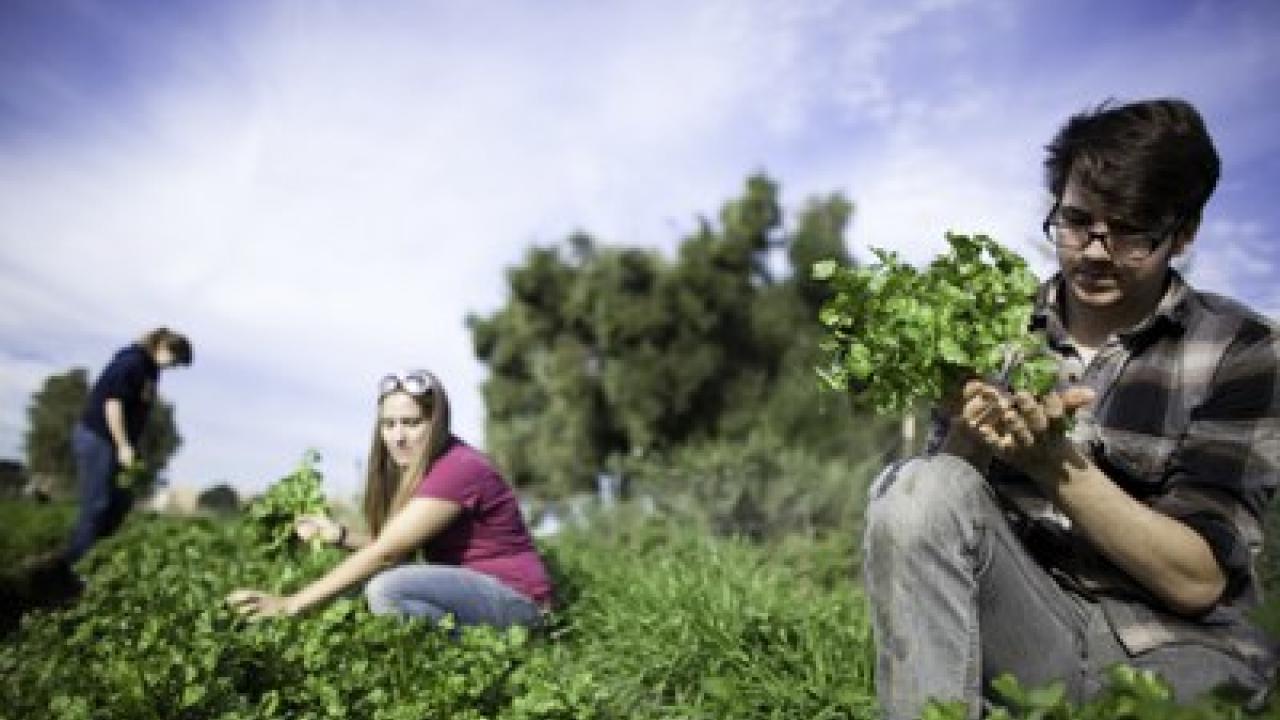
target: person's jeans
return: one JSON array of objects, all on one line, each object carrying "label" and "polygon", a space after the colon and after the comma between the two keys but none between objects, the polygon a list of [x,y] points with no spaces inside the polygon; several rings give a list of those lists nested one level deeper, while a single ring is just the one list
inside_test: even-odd
[{"label": "person's jeans", "polygon": [[1160,671],[1184,702],[1226,681],[1256,676],[1243,662],[1214,649],[1184,644],[1164,646],[1135,657],[1129,656],[1107,624],[1099,605],[1061,587],[1029,554],[1009,526],[989,484],[969,463],[955,456],[941,454],[912,459],[888,468],[874,481],[870,493],[864,549],[864,577],[877,649],[876,692],[887,719],[917,718],[928,699],[966,702],[971,717],[978,717],[991,680],[1002,673],[1011,673],[1025,686],[1041,686],[1058,679],[1064,682],[1069,697],[1076,703],[1093,695],[1106,683],[1105,668],[1119,662]]},{"label": "person's jeans", "polygon": [[80,503],[77,521],[64,554],[67,563],[74,563],[84,556],[96,541],[115,532],[129,511],[133,498],[130,492],[117,486],[115,476],[119,468],[114,448],[110,442],[78,423],[73,430],[72,441],[80,493]]},{"label": "person's jeans", "polygon": [[426,618],[434,623],[451,614],[459,626],[484,624],[502,629],[517,624],[532,628],[541,622],[541,611],[532,600],[489,575],[462,567],[430,564],[411,564],[396,567],[379,573],[366,584],[365,593],[370,610],[375,614],[409,616]]}]

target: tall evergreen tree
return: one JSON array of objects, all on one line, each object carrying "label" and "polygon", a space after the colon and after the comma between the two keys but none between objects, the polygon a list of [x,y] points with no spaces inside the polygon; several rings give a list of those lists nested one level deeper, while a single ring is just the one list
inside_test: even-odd
[{"label": "tall evergreen tree", "polygon": [[[507,304],[489,317],[469,317],[475,351],[491,373],[485,383],[487,446],[518,486],[536,485],[551,495],[591,486],[595,475],[618,457],[667,453],[688,444],[715,439],[742,439],[763,428],[800,447],[838,453],[850,426],[848,407],[821,394],[813,370],[819,329],[816,318],[825,290],[809,280],[809,266],[819,258],[850,262],[842,237],[853,207],[839,194],[811,201],[800,214],[793,234],[784,234],[777,185],[763,174],[749,177],[742,195],[724,204],[716,223],[703,219],[670,260],[651,250],[601,245],[583,232],[569,238],[567,255],[558,247],[531,248],[521,265],[507,271],[510,294]],[[776,278],[770,258],[783,249],[791,267]]]}]

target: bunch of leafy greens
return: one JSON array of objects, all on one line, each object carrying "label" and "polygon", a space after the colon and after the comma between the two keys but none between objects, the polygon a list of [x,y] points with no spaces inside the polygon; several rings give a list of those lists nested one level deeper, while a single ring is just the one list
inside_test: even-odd
[{"label": "bunch of leafy greens", "polygon": [[287,547],[294,535],[294,526],[297,519],[305,515],[327,515],[328,510],[322,487],[323,476],[315,465],[321,458],[316,450],[307,450],[295,470],[272,485],[265,494],[253,501],[248,509],[248,513],[256,529],[260,542],[270,549],[277,550]]},{"label": "bunch of leafy greens", "polygon": [[120,467],[115,476],[115,483],[117,487],[126,490],[131,490],[137,487],[148,487],[152,485],[154,478],[144,462],[139,459],[129,465]]},{"label": "bunch of leafy greens", "polygon": [[831,260],[814,264],[813,278],[829,283],[834,294],[820,310],[819,318],[828,335],[821,342],[825,362],[817,371],[831,389],[853,392],[856,400],[881,412],[903,412],[925,401],[938,402],[957,394],[966,378],[985,377],[1014,390],[1026,390],[1040,396],[1055,387],[1058,366],[1040,334],[1028,331],[1038,281],[1022,257],[983,235],[967,236],[948,233],[949,252],[936,258],[922,271],[905,263],[893,252],[873,248],[878,264],[846,268]]}]

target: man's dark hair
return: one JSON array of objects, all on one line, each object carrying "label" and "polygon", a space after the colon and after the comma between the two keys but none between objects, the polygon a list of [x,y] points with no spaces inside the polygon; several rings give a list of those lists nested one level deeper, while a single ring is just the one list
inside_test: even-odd
[{"label": "man's dark hair", "polygon": [[1116,105],[1107,100],[1096,108],[1071,117],[1048,146],[1046,165],[1048,187],[1055,198],[1060,199],[1069,180],[1075,178],[1084,192],[1094,197],[1112,216],[1137,225],[1151,226],[1176,220],[1183,223],[1197,224],[1203,209],[1214,190],[1220,174],[1220,160],[1200,115],[1190,103],[1179,99],[1159,99]]}]

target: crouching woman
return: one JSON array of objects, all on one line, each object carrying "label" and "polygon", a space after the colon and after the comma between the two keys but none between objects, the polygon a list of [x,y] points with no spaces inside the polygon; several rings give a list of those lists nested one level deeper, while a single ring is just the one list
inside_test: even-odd
[{"label": "crouching woman", "polygon": [[[422,617],[435,622],[450,614],[458,625],[537,626],[552,600],[552,584],[524,523],[514,492],[484,456],[449,432],[449,402],[441,383],[429,372],[419,370],[385,376],[379,384],[377,421],[369,454],[364,501],[367,536],[322,516],[301,518],[294,529],[303,540],[317,536],[352,553],[321,578],[290,595],[280,596],[257,590],[236,590],[226,599],[238,611],[253,618],[296,614],[363,583],[370,610],[376,614]],[[409,562],[419,551],[426,562]]]}]

